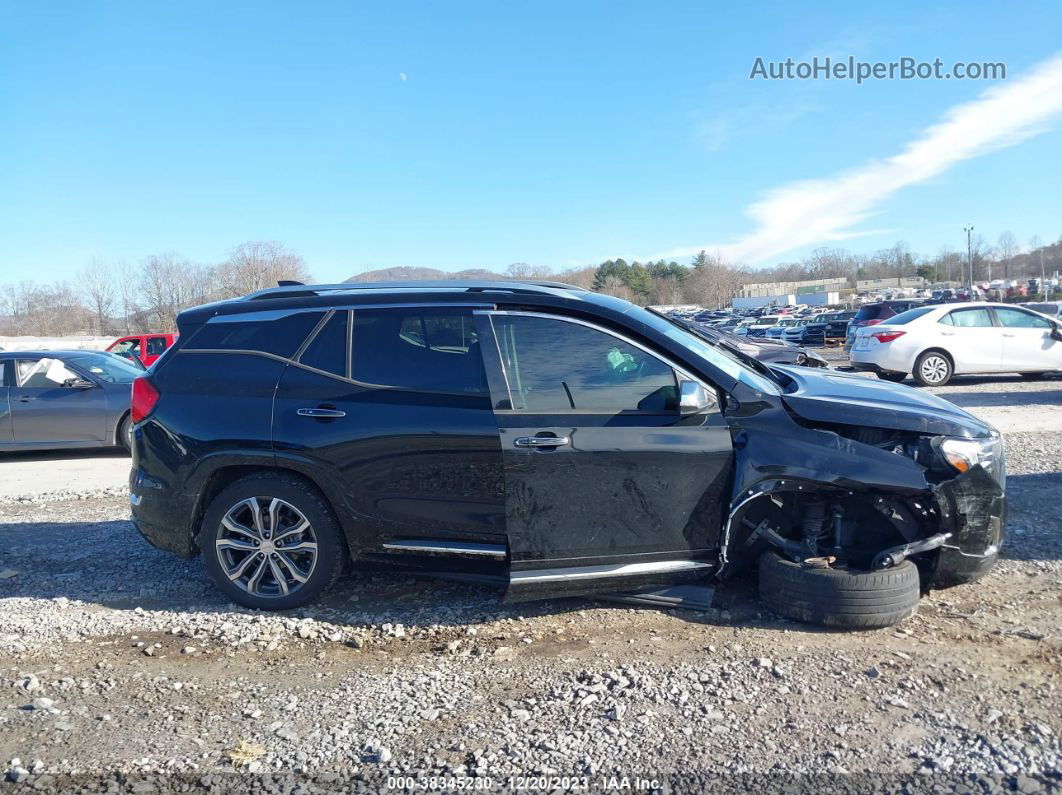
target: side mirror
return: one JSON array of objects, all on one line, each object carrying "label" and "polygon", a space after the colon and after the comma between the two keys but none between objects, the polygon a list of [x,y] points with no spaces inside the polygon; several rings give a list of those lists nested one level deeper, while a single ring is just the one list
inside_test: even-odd
[{"label": "side mirror", "polygon": [[1051,338],[1057,341],[1062,341],[1062,331],[1057,325],[1052,327],[1050,334]]},{"label": "side mirror", "polygon": [[679,387],[679,408],[681,414],[694,414],[712,407],[716,402],[713,395],[699,383],[694,381],[681,381]]},{"label": "side mirror", "polygon": [[94,383],[86,379],[76,378],[70,378],[65,380],[62,385],[64,387],[78,389],[86,389],[95,387]]}]

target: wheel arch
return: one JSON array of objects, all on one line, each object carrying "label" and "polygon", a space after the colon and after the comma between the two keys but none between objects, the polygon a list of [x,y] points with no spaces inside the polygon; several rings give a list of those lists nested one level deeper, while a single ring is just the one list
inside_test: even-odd
[{"label": "wheel arch", "polygon": [[330,509],[349,542],[350,534],[342,511],[338,510],[334,499],[324,487],[314,478],[302,471],[293,467],[283,465],[283,459],[279,459],[274,465],[263,463],[234,463],[222,464],[214,469],[206,476],[198,490],[198,496],[193,506],[189,531],[191,535],[193,554],[199,553],[198,537],[203,518],[211,502],[227,487],[247,476],[262,473],[271,473],[282,474],[301,481],[320,494]]},{"label": "wheel arch", "polygon": [[112,441],[115,446],[122,446],[120,439],[120,437],[122,426],[126,419],[130,417],[131,410],[127,408],[120,415],[116,421],[112,435]]},{"label": "wheel arch", "polygon": [[945,356],[951,365],[953,374],[956,372],[956,364],[955,357],[944,347],[937,345],[933,345],[922,350],[915,356],[912,368],[916,365],[919,359],[926,354],[931,353],[939,353]]}]

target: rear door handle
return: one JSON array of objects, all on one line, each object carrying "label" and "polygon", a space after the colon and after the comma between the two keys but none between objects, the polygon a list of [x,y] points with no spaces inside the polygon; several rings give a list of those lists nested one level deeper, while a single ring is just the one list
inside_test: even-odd
[{"label": "rear door handle", "polygon": [[345,412],[340,410],[325,408],[299,408],[296,413],[300,416],[315,418],[341,418],[346,416]]},{"label": "rear door handle", "polygon": [[537,436],[533,437],[518,437],[514,439],[514,446],[522,448],[541,448],[562,446],[570,444],[570,437],[566,436]]},{"label": "rear door handle", "polygon": [[18,398],[19,402],[23,402],[24,403],[32,401],[36,399],[36,396],[28,395],[23,395]]},{"label": "rear door handle", "polygon": [[1004,332],[1003,337],[1011,338],[1017,336],[1013,333],[1005,333]]}]

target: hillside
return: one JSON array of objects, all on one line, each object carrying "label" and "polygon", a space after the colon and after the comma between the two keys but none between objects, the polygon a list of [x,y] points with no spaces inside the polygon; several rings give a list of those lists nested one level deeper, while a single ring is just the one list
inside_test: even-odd
[{"label": "hillside", "polygon": [[484,269],[470,269],[453,272],[448,272],[432,268],[407,266],[400,266],[369,271],[351,276],[345,282],[424,280],[479,279],[508,279],[505,275]]}]

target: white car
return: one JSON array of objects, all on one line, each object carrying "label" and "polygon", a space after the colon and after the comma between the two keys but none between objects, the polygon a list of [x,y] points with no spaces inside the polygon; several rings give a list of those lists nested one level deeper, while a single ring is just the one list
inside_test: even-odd
[{"label": "white car", "polygon": [[1018,373],[1026,377],[1038,377],[1045,373],[1062,371],[1062,323],[1018,305],[976,302],[916,307],[889,318],[885,323],[857,328],[849,359],[855,369],[874,372],[883,379],[900,383],[909,373],[923,386],[941,386],[957,374]]}]

